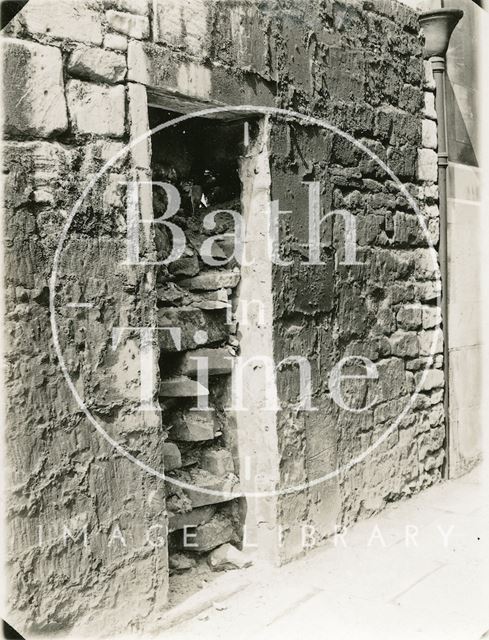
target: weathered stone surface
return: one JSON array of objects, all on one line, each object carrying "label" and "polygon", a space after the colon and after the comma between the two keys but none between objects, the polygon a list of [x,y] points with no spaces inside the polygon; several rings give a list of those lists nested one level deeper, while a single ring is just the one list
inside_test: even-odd
[{"label": "weathered stone surface", "polygon": [[441,311],[441,307],[424,307],[422,311],[422,323],[424,329],[431,329],[440,326],[442,320]]},{"label": "weathered stone surface", "polygon": [[209,411],[194,411],[190,410],[176,412],[172,415],[169,426],[171,438],[178,441],[195,442],[213,440],[219,428],[219,425],[215,416],[215,412]]},{"label": "weathered stone surface", "polygon": [[199,349],[192,351],[186,353],[178,367],[178,373],[192,377],[197,376],[199,361],[195,358],[206,358],[206,367],[209,375],[226,375],[232,372],[234,357],[226,348],[216,349],[207,349]]},{"label": "weathered stone surface", "polygon": [[119,11],[137,14],[142,15],[148,15],[149,9],[150,0],[103,0],[104,7],[107,9],[114,9]]},{"label": "weathered stone surface", "polygon": [[98,48],[90,47],[77,47],[72,53],[69,58],[67,67],[68,71],[72,76],[97,82],[105,82],[113,84],[123,81],[126,75],[126,60],[124,55]]},{"label": "weathered stone surface", "polygon": [[210,393],[205,387],[195,380],[184,376],[161,381],[159,393],[161,397],[197,397],[206,396]]},{"label": "weathered stone surface", "polygon": [[216,290],[224,288],[233,288],[238,285],[240,278],[239,272],[213,271],[209,271],[193,278],[180,281],[179,284],[191,290]]},{"label": "weathered stone surface", "polygon": [[30,33],[48,35],[52,37],[96,44],[101,45],[103,36],[101,14],[89,7],[92,3],[87,0],[30,0],[22,10],[21,19]]},{"label": "weathered stone surface", "polygon": [[[194,349],[205,344],[220,342],[226,339],[228,332],[226,325],[225,313],[217,311],[209,312],[190,307],[182,307],[178,308],[166,308],[158,310],[158,327],[173,327],[181,330],[181,350]],[[158,331],[160,348],[166,351],[174,351],[178,350],[168,331]]]},{"label": "weathered stone surface", "polygon": [[145,85],[150,85],[150,64],[141,42],[137,40],[129,40],[127,55],[128,67],[128,80]]},{"label": "weathered stone surface", "polygon": [[182,465],[181,453],[177,445],[173,443],[165,442],[163,445],[164,465],[165,473],[181,467]]},{"label": "weathered stone surface", "polygon": [[434,355],[443,353],[443,333],[441,329],[436,329],[432,330],[424,331],[419,334],[419,339],[420,355],[423,356]]},{"label": "weathered stone surface", "polygon": [[[225,477],[217,477],[203,470],[197,470],[192,472],[192,489],[186,489],[185,491],[192,503],[192,508],[229,501],[239,496],[240,489],[238,479],[232,473]],[[204,490],[208,490],[213,493],[208,493]],[[202,489],[205,491],[200,491],[197,489]]]},{"label": "weathered stone surface", "polygon": [[190,570],[196,566],[196,559],[192,558],[187,555],[178,553],[174,553],[169,556],[169,566],[171,573],[181,573]]},{"label": "weathered stone surface", "polygon": [[[146,88],[142,85],[128,82],[128,116],[130,131],[130,140],[132,144],[139,138],[149,131],[148,107],[147,102]],[[150,169],[151,155],[151,136],[149,135],[131,146],[131,154],[133,165],[138,168],[147,170]]]},{"label": "weathered stone surface", "polygon": [[424,372],[420,372],[415,375],[416,385],[420,384],[420,383],[424,376],[425,378],[422,383],[420,390],[425,391],[430,391],[437,388],[442,388],[444,385],[444,375],[443,371],[438,369],[430,370]]},{"label": "weathered stone surface", "polygon": [[231,569],[239,569],[246,568],[252,565],[253,561],[241,551],[229,543],[227,543],[213,550],[209,555],[207,560],[210,567],[215,571]]},{"label": "weathered stone surface", "polygon": [[436,123],[432,120],[425,119],[422,123],[422,145],[427,148],[436,150],[438,145],[437,136],[437,127]]},{"label": "weathered stone surface", "polygon": [[109,25],[113,30],[126,35],[131,38],[144,39],[149,37],[149,21],[147,17],[113,10],[108,10],[106,13],[107,20]]},{"label": "weathered stone surface", "polygon": [[418,337],[416,333],[400,331],[396,331],[389,339],[392,355],[403,357],[416,357],[419,352]]},{"label": "weathered stone surface", "polygon": [[77,80],[70,80],[67,84],[67,98],[71,121],[75,133],[105,135],[115,137],[123,137],[125,130],[125,89],[121,86],[107,87]]},{"label": "weathered stone surface", "polygon": [[433,120],[437,120],[437,116],[435,106],[435,98],[434,93],[430,92],[425,92],[424,97],[424,106],[423,113],[425,117]]},{"label": "weathered stone surface", "polygon": [[194,527],[207,522],[212,518],[216,511],[216,507],[212,505],[193,509],[186,513],[173,514],[169,512],[169,531],[174,531],[188,527]]},{"label": "weathered stone surface", "polygon": [[180,546],[181,548],[185,548],[190,551],[205,552],[209,551],[235,538],[234,526],[231,520],[222,514],[216,514],[210,521],[199,526],[194,529],[192,528],[188,529],[186,536],[182,536]]},{"label": "weathered stone surface", "polygon": [[203,469],[217,476],[224,476],[229,473],[234,473],[234,462],[231,453],[226,449],[207,449],[202,453],[201,464]]},{"label": "weathered stone surface", "polygon": [[168,267],[169,272],[176,276],[182,276],[191,277],[196,275],[199,273],[200,269],[198,257],[196,254],[190,253],[190,255],[185,255],[170,264]]},{"label": "weathered stone surface", "polygon": [[128,38],[120,34],[111,33],[107,33],[104,37],[103,43],[105,48],[112,49],[118,51],[127,51],[128,45]]},{"label": "weathered stone surface", "polygon": [[3,42],[4,65],[3,70],[3,101],[5,133],[9,135],[25,137],[30,136],[45,138],[66,131],[68,123],[62,71],[62,59],[59,49],[30,42],[5,38]]},{"label": "weathered stone surface", "polygon": [[402,329],[408,330],[412,329],[416,329],[420,327],[422,323],[422,317],[423,311],[420,306],[405,306],[400,309],[397,314],[397,320],[398,326]]}]

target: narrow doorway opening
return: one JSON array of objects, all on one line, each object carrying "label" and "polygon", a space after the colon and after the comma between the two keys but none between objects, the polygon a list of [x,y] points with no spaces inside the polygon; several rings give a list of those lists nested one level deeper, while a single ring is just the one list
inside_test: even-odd
[{"label": "narrow doorway opening", "polygon": [[[245,144],[242,121],[204,118],[193,118],[165,128],[152,136],[153,209],[155,218],[163,217],[174,205],[176,210],[170,221],[184,232],[185,249],[179,258],[157,268],[158,326],[180,329],[180,345],[176,344],[169,332],[160,332],[160,403],[166,439],[164,443],[165,470],[168,480],[165,487],[169,526],[170,605],[174,605],[211,580],[216,573],[212,569],[227,568],[217,552],[229,544],[238,549],[242,546],[246,504],[240,493],[238,440],[235,415],[227,409],[231,404],[231,373],[233,362],[240,352],[236,314],[241,265],[234,259],[236,226],[232,211],[241,214],[240,160]],[[166,224],[154,224],[157,260],[166,260],[172,251],[172,234]],[[159,108],[150,108],[150,128],[171,121],[181,114]]]}]

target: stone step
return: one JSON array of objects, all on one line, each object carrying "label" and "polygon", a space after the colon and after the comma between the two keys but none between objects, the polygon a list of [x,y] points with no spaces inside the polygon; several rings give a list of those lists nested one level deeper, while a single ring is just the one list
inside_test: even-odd
[{"label": "stone step", "polygon": [[234,356],[225,348],[204,348],[185,353],[177,370],[177,374],[192,377],[197,375],[198,362],[195,358],[207,358],[207,363],[208,373],[210,376],[217,375],[227,375],[232,373]]},{"label": "stone step", "polygon": [[[192,488],[184,490],[191,502],[193,508],[225,502],[235,499],[241,495],[240,487],[238,479],[235,475],[230,473],[223,477],[217,477],[210,473],[200,469],[190,471]],[[212,494],[204,492],[198,491],[197,488],[210,490],[218,493]]]},{"label": "stone step", "polygon": [[197,381],[185,376],[181,376],[160,381],[159,397],[200,397],[209,395],[209,390]]},{"label": "stone step", "polygon": [[173,440],[187,442],[196,442],[209,440],[213,440],[219,431],[220,427],[214,411],[195,411],[189,410],[187,411],[177,411],[171,417],[168,425],[170,437]]},{"label": "stone step", "polygon": [[169,331],[158,331],[158,336],[160,348],[165,351],[172,352],[183,350],[195,349],[207,344],[223,342],[229,336],[229,329],[226,324],[226,310],[207,311],[193,307],[169,307],[158,310],[158,324],[159,328],[172,327],[177,329],[181,340],[180,349],[178,349]]},{"label": "stone step", "polygon": [[186,527],[198,526],[207,522],[212,518],[216,510],[215,506],[211,505],[193,509],[186,513],[168,514],[169,518],[169,532],[180,530]]},{"label": "stone step", "polygon": [[202,273],[195,277],[186,279],[179,281],[179,285],[195,291],[204,290],[202,291],[216,290],[224,288],[235,288],[238,284],[240,280],[240,273],[237,271],[216,271],[218,270]]}]

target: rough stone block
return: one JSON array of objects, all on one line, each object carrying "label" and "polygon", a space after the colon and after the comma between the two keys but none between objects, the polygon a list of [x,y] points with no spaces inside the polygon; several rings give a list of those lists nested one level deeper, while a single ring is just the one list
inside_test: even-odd
[{"label": "rough stone block", "polygon": [[397,320],[398,326],[402,329],[408,330],[412,329],[416,329],[420,327],[422,323],[422,315],[423,313],[421,307],[411,306],[405,306],[398,311],[397,316]]},{"label": "rough stone block", "polygon": [[424,391],[430,391],[437,388],[443,388],[445,380],[443,371],[439,369],[434,369],[424,372],[418,372],[415,377],[416,385],[419,385],[424,375],[426,377],[422,383],[421,390]]},{"label": "rough stone block", "polygon": [[438,177],[437,155],[435,151],[430,149],[418,149],[418,179],[428,181],[436,182]]},{"label": "rough stone block", "polygon": [[181,376],[176,378],[160,381],[159,397],[204,397],[209,395],[208,389],[195,380],[192,379],[185,376]]},{"label": "rough stone block", "polygon": [[422,323],[424,329],[431,329],[440,326],[442,320],[440,307],[424,307],[422,313]]},{"label": "rough stone block", "polygon": [[[202,470],[196,470],[191,473],[192,478],[191,483],[194,488],[185,490],[192,503],[192,508],[208,505],[226,502],[236,498],[240,495],[240,489],[238,480],[235,475],[229,474],[225,477],[217,477]],[[208,493],[204,490],[212,491],[212,493]],[[197,489],[205,489],[201,492]]]},{"label": "rough stone block", "polygon": [[209,38],[208,16],[210,9],[209,3],[204,0],[199,0],[191,2],[187,0],[157,0],[154,4],[154,41],[176,47],[180,47],[190,54],[202,56],[205,52],[205,45]]},{"label": "rough stone block", "polygon": [[436,150],[438,146],[437,133],[437,124],[432,120],[424,119],[422,123],[422,146],[431,149]]},{"label": "rough stone block", "polygon": [[185,279],[179,282],[180,285],[191,290],[202,290],[207,291],[212,290],[216,290],[224,288],[234,288],[238,285],[240,278],[239,272],[221,271],[210,271],[190,279]]},{"label": "rough stone block", "polygon": [[[128,115],[130,131],[130,139],[132,143],[141,136],[149,131],[149,125],[147,99],[146,88],[142,85],[129,82],[128,85]],[[151,164],[151,136],[148,136],[131,147],[131,152],[132,162],[135,167],[142,169],[149,169]]]},{"label": "rough stone block", "polygon": [[195,527],[210,521],[217,509],[211,505],[193,509],[186,513],[173,514],[169,513],[169,532],[182,529],[185,527]]},{"label": "rough stone block", "polygon": [[433,74],[432,63],[427,60],[423,60],[424,68],[424,87],[432,91],[436,90],[436,85]]},{"label": "rough stone block", "polygon": [[424,92],[424,104],[423,113],[425,117],[433,120],[437,120],[437,115],[435,105],[435,95],[431,92]]},{"label": "rough stone block", "polygon": [[198,257],[196,254],[191,253],[190,255],[183,255],[182,257],[168,265],[168,269],[171,274],[177,276],[182,276],[191,277],[196,275],[199,273],[200,269]]},{"label": "rough stone block", "polygon": [[420,349],[419,354],[423,356],[435,355],[443,353],[443,333],[441,329],[427,330],[419,333],[419,345]]},{"label": "rough stone block", "polygon": [[169,426],[171,438],[178,441],[191,442],[196,442],[209,440],[213,440],[219,429],[219,425],[214,412],[210,411],[196,411],[190,410],[177,412],[172,415]]},{"label": "rough stone block", "polygon": [[102,44],[103,35],[101,14],[90,8],[90,2],[86,0],[30,0],[22,10],[21,19],[30,33],[35,34],[49,35],[51,37],[90,43],[98,45]]},{"label": "rough stone block", "polygon": [[149,0],[103,0],[105,10],[106,9],[114,9],[119,11],[142,15],[147,16],[149,11]]},{"label": "rough stone block", "polygon": [[180,349],[176,346],[169,332],[160,330],[158,333],[161,350],[172,351],[195,349],[206,344],[221,342],[227,338],[229,332],[226,323],[225,313],[220,311],[205,311],[190,307],[180,307],[178,308],[163,308],[158,311],[158,326],[162,328],[167,327],[179,330],[180,338]]},{"label": "rough stone block", "polygon": [[128,80],[145,85],[150,85],[150,64],[148,58],[141,42],[137,40],[130,40],[128,46],[128,50],[127,54],[128,60]]},{"label": "rough stone block", "polygon": [[106,11],[107,20],[109,25],[113,30],[126,35],[131,38],[144,39],[149,37],[149,21],[147,17],[113,10]]},{"label": "rough stone block", "polygon": [[66,131],[68,123],[62,71],[62,60],[60,50],[54,47],[23,41],[5,38],[3,42],[4,65],[3,70],[3,103],[5,132],[10,135],[32,136],[45,138]]},{"label": "rough stone block", "polygon": [[232,373],[233,363],[233,357],[229,351],[225,348],[215,349],[199,349],[186,353],[181,362],[178,368],[178,374],[194,377],[197,375],[198,367],[198,360],[195,358],[207,358],[207,369],[209,375],[226,375]]},{"label": "rough stone block", "polygon": [[416,333],[411,333],[402,331],[398,331],[389,338],[392,355],[403,357],[408,357],[413,358],[417,356],[419,352],[418,338]]},{"label": "rough stone block", "polygon": [[252,565],[253,561],[241,551],[229,543],[227,543],[213,550],[208,557],[208,563],[212,570],[217,571],[231,569],[239,569],[246,568]]},{"label": "rough stone block", "polygon": [[223,449],[207,449],[202,453],[201,464],[203,469],[217,476],[224,476],[229,473],[234,473],[234,465],[233,458],[229,450]]},{"label": "rough stone block", "polygon": [[222,514],[216,514],[210,521],[195,528],[191,528],[187,530],[186,536],[182,535],[180,542],[180,547],[191,551],[206,552],[226,543],[235,538],[234,526],[231,520]]},{"label": "rough stone block", "polygon": [[168,472],[181,467],[182,465],[181,453],[177,445],[173,443],[165,442],[163,446],[164,466],[165,472]]},{"label": "rough stone block", "polygon": [[111,33],[107,33],[104,38],[103,44],[105,48],[112,49],[118,51],[127,51],[128,45],[128,38],[120,34]]},{"label": "rough stone block", "polygon": [[68,105],[74,133],[103,135],[115,137],[123,137],[125,130],[125,88],[119,85],[113,87],[101,86],[77,80],[72,80],[67,83],[67,93]]},{"label": "rough stone block", "polygon": [[121,54],[99,48],[79,46],[73,51],[69,58],[67,68],[70,75],[83,79],[99,82],[105,82],[113,84],[124,81],[127,69],[125,56]]}]

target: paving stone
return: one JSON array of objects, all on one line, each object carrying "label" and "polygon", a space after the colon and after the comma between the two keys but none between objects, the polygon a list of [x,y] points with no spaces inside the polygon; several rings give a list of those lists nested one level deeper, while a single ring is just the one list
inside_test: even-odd
[{"label": "paving stone", "polygon": [[124,81],[127,69],[125,56],[121,54],[99,48],[89,47],[77,47],[72,53],[69,58],[67,68],[69,73],[73,76],[83,79],[95,81],[106,82],[112,84]]},{"label": "paving stone", "polygon": [[103,35],[102,26],[102,15],[89,7],[92,3],[87,0],[49,0],[31,1],[22,9],[21,19],[30,33],[35,34],[45,34],[51,37],[90,43],[98,45],[102,44]]},{"label": "paving stone", "polygon": [[201,525],[209,521],[213,516],[216,510],[215,506],[211,505],[198,508],[195,508],[186,513],[174,514],[169,513],[169,532],[182,529],[186,526],[188,527]]},{"label": "paving stone", "polygon": [[106,13],[107,20],[109,25],[113,30],[126,35],[131,38],[144,39],[149,37],[149,21],[147,17],[113,10],[108,10]]},{"label": "paving stone", "polygon": [[209,375],[226,375],[232,373],[233,363],[233,357],[227,348],[214,349],[206,348],[187,352],[184,356],[178,368],[178,374],[194,377],[197,375],[198,365],[196,358],[207,358],[207,369]]},{"label": "paving stone", "polygon": [[246,568],[252,565],[253,563],[252,559],[232,545],[227,543],[213,550],[209,555],[207,560],[210,567],[215,571],[231,569],[239,569]]},{"label": "paving stone", "polygon": [[173,440],[189,442],[196,442],[209,440],[213,440],[219,430],[219,425],[214,411],[207,411],[190,410],[175,412],[171,417],[169,426],[170,430],[170,436]]},{"label": "paving stone", "polygon": [[58,48],[30,42],[5,38],[3,42],[3,103],[5,132],[10,135],[32,136],[45,138],[66,131],[68,122],[63,80],[61,52]]},{"label": "paving stone", "polygon": [[217,476],[224,476],[229,473],[234,473],[234,462],[231,453],[226,449],[207,449],[203,451],[201,459],[201,467],[205,470]]},{"label": "paving stone", "polygon": [[117,137],[123,137],[125,130],[125,88],[120,85],[112,87],[104,86],[77,80],[70,80],[67,84],[67,93],[68,105],[73,129],[75,133],[103,135]]},{"label": "paving stone", "polygon": [[205,387],[195,380],[192,379],[185,376],[181,376],[176,378],[160,381],[159,397],[195,397],[208,396],[209,392]]},{"label": "paving stone", "polygon": [[224,288],[234,288],[238,285],[240,278],[239,272],[219,271],[210,271],[190,279],[182,280],[179,284],[191,290],[216,290]]},{"label": "paving stone", "polygon": [[165,472],[180,468],[182,465],[181,453],[177,445],[169,442],[163,443],[164,466]]},{"label": "paving stone", "polygon": [[[182,350],[195,349],[206,344],[221,342],[227,338],[229,330],[226,325],[225,313],[221,311],[206,311],[191,307],[162,308],[158,312],[158,327],[172,327],[180,330]],[[160,348],[164,350],[173,352],[178,350],[168,331],[158,331]]]}]

